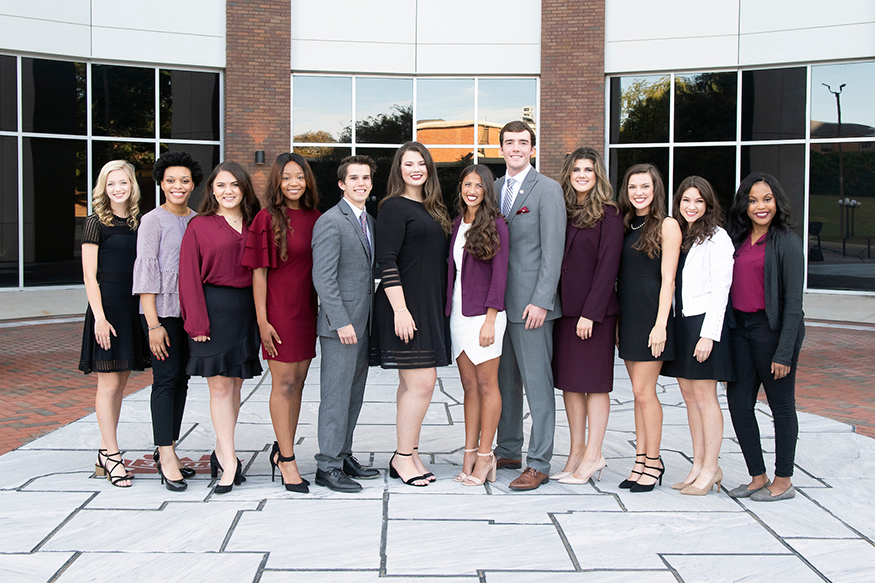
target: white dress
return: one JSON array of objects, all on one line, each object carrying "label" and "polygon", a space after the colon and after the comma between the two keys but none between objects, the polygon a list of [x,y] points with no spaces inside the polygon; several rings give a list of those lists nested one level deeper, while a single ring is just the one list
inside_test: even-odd
[{"label": "white dress", "polygon": [[452,252],[456,269],[450,320],[450,328],[453,356],[456,360],[463,351],[471,362],[476,365],[501,356],[502,342],[506,327],[506,313],[502,311],[498,312],[495,322],[495,343],[485,348],[480,346],[479,337],[481,328],[486,319],[486,315],[473,316],[469,317],[462,314],[461,283],[462,275],[461,271],[465,239],[465,235],[470,226],[461,220]]}]

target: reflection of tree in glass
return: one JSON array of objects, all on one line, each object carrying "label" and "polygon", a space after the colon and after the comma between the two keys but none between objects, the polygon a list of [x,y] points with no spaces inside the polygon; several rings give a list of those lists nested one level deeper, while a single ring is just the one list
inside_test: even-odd
[{"label": "reflection of tree in glass", "polygon": [[122,137],[153,137],[155,130],[155,100],[154,69],[97,65],[92,65],[92,120],[95,134]]},{"label": "reflection of tree in glass", "polygon": [[[391,113],[387,114],[382,113],[357,121],[355,125],[356,141],[364,143],[401,144],[412,139],[412,105],[403,106],[395,104],[390,107]],[[351,126],[346,126],[339,135],[339,142],[351,142],[352,135]]]},{"label": "reflection of tree in glass", "polygon": [[[322,130],[317,131],[310,131],[295,135],[292,140],[296,143],[332,143],[336,141],[329,132]],[[307,158],[319,158],[328,155],[334,149],[330,147],[312,146],[295,146],[294,151]]]},{"label": "reflection of tree in glass", "polygon": [[668,119],[670,76],[665,76],[656,81],[652,81],[648,78],[642,78],[634,79],[622,92],[620,98],[620,143],[627,143],[666,142],[668,137]]},{"label": "reflection of tree in glass", "polygon": [[[875,197],[873,189],[875,182],[875,149],[870,148],[862,149],[870,144],[862,143],[845,143],[843,147],[843,161],[844,193],[846,197],[857,199]],[[810,194],[815,195],[832,195],[830,205],[835,205],[838,195],[838,165],[839,153],[833,144],[819,144],[812,146],[810,161]]]},{"label": "reflection of tree in glass", "polygon": [[704,73],[692,76],[677,76],[675,80],[675,140],[680,141],[701,141],[734,140],[736,131],[737,73]]}]

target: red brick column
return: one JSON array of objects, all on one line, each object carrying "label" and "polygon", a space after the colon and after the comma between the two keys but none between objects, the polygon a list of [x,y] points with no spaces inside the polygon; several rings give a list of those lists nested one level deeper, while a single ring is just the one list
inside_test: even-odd
[{"label": "red brick column", "polygon": [[[256,191],[260,197],[266,183],[272,161],[280,153],[290,149],[290,85],[291,5],[288,0],[266,0],[232,1],[226,2],[226,66],[224,82],[225,92],[225,159],[240,162],[252,176]],[[255,150],[265,150],[266,166],[255,166]]]},{"label": "red brick column", "polygon": [[566,0],[542,0],[541,45],[541,89],[540,140],[538,151],[541,173],[557,179],[566,154],[581,146],[591,146],[602,152],[604,141],[604,88],[605,2],[600,0],[577,3]]}]

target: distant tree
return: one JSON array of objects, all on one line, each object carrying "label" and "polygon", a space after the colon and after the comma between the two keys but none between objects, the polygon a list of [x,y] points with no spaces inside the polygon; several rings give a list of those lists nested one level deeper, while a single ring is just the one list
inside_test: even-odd
[{"label": "distant tree", "polygon": [[[413,118],[412,111],[412,105],[404,106],[395,104],[390,107],[390,114],[381,113],[375,116],[370,116],[355,123],[356,143],[401,144],[412,139]],[[339,137],[341,142],[351,142],[352,133],[350,125],[341,131]]]},{"label": "distant tree", "polygon": [[[297,143],[301,142],[306,143],[333,143],[338,141],[329,132],[322,130],[310,131],[295,135],[292,140]],[[320,158],[329,155],[333,149],[332,147],[310,146],[295,146],[294,151],[307,158]]]}]

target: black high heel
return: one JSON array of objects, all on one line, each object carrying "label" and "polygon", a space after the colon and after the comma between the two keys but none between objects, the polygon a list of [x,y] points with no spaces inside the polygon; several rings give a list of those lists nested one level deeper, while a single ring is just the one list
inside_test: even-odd
[{"label": "black high heel", "polygon": [[[184,479],[189,478],[193,478],[196,474],[195,470],[186,466],[184,466],[179,468],[180,473]],[[157,465],[159,461],[160,457],[160,452],[157,446],[153,454],[153,460]]]},{"label": "black high heel", "polygon": [[169,491],[181,492],[187,489],[187,483],[183,477],[181,480],[175,481],[165,477],[162,470],[160,461],[156,459],[156,467],[161,478],[161,484],[164,484]]},{"label": "black high heel", "polygon": [[[214,449],[210,456],[211,478],[216,479],[219,470],[224,471],[217,457],[215,450]],[[242,461],[237,457],[237,471],[235,474],[235,484],[240,485],[246,481],[246,477],[242,474]]]},{"label": "black high heel", "polygon": [[230,484],[226,485],[216,484],[214,488],[214,494],[224,494],[228,493],[232,491],[234,485],[240,485],[240,483],[237,479],[238,475],[242,475],[241,472],[241,466],[242,462],[238,459],[236,459],[236,467],[234,481]]},{"label": "black high heel", "polygon": [[[428,471],[421,476],[426,479],[430,482],[432,482],[436,481],[436,477],[432,472]],[[413,448],[413,450],[418,452],[419,447],[418,446]]]},{"label": "black high heel", "polygon": [[[133,484],[123,485],[119,483],[126,480],[130,481],[134,477],[128,472],[121,476],[113,476],[112,471],[118,466],[123,464],[120,451],[111,454],[107,453],[107,449],[98,449],[97,460],[95,467],[95,476],[101,477],[106,476],[113,486],[125,488],[129,487]],[[105,458],[106,462],[101,462],[101,454]],[[107,467],[108,462],[112,462],[111,467]],[[113,459],[116,455],[119,459]]]},{"label": "black high heel", "polygon": [[[275,473],[279,463],[287,463],[295,460],[295,455],[288,457],[282,455],[277,441],[275,441],[270,456],[270,461],[272,472],[272,482],[274,481]],[[301,482],[294,484],[284,482],[284,477],[280,469],[281,484],[284,485],[286,490],[299,493],[309,493],[309,482],[302,477]]]},{"label": "black high heel", "polygon": [[[633,485],[637,484],[637,480],[626,479],[619,484],[619,488],[624,489],[630,489]],[[635,458],[636,456],[636,466],[638,463],[637,458],[642,457],[646,458],[646,454],[643,453],[641,454],[636,453]],[[630,474],[635,474],[639,476],[643,475],[642,472],[638,472],[633,469]],[[644,464],[646,468],[646,461]]]},{"label": "black high heel", "polygon": [[[662,477],[665,471],[665,467],[660,455],[656,458],[652,458],[645,456],[647,460],[656,461],[660,461],[662,467],[650,466],[645,464],[645,470],[643,474],[657,479],[660,486],[662,485]],[[643,484],[637,483],[630,488],[630,492],[649,492],[653,490],[656,485],[656,481],[655,483],[645,485]],[[657,476],[647,471],[649,469],[658,471]]]},{"label": "black high heel", "polygon": [[[395,451],[389,463],[389,474],[392,479],[401,479],[405,484],[416,487],[426,487],[430,482],[423,476],[415,476],[405,480],[401,477],[399,473],[395,468],[392,462],[394,461],[395,456],[412,457],[412,453],[402,453]],[[424,480],[428,483],[422,484],[417,484],[413,482]]]}]

